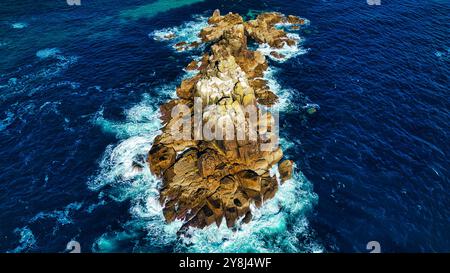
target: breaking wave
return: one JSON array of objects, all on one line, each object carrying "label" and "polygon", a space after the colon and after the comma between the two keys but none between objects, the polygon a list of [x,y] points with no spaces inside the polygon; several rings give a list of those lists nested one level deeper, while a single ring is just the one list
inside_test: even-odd
[{"label": "breaking wave", "polygon": [[[131,204],[130,212],[133,218],[123,226],[124,231],[116,231],[103,234],[95,243],[92,250],[100,252],[112,252],[119,251],[122,242],[139,239],[140,243],[134,246],[133,251],[138,252],[146,252],[158,250],[170,249],[177,252],[317,252],[322,251],[321,246],[310,239],[311,235],[307,219],[307,215],[317,201],[317,196],[312,190],[311,185],[299,170],[295,170],[294,178],[281,185],[275,197],[264,204],[260,209],[252,208],[255,218],[249,223],[241,226],[235,232],[227,228],[224,221],[220,227],[210,226],[204,229],[191,228],[186,236],[178,240],[177,233],[182,224],[180,220],[167,225],[162,212],[162,208],[159,202],[159,191],[160,181],[152,174],[147,166],[146,157],[155,136],[159,133],[158,129],[161,125],[156,110],[151,115],[154,121],[149,121],[151,129],[146,132],[137,130],[132,119],[121,125],[120,133],[124,130],[129,137],[121,140],[118,145],[109,145],[101,161],[99,174],[90,181],[89,186],[92,190],[106,192],[111,199],[120,202],[129,200]],[[311,242],[304,245],[305,240]]]},{"label": "breaking wave", "polygon": [[[293,178],[281,185],[274,198],[266,202],[259,208],[252,207],[254,217],[250,223],[241,225],[235,230],[230,230],[223,221],[220,227],[212,225],[203,229],[190,228],[185,235],[177,236],[177,232],[183,223],[179,221],[166,224],[159,201],[159,189],[161,181],[152,175],[147,165],[147,155],[152,145],[153,140],[160,132],[161,124],[158,107],[161,103],[160,98],[145,96],[142,101],[125,112],[126,120],[122,122],[112,121],[104,118],[102,109],[92,121],[106,133],[114,134],[119,139],[119,143],[108,146],[101,160],[98,173],[89,182],[89,188],[107,195],[117,202],[129,201],[131,205],[130,209],[131,219],[122,225],[121,229],[105,233],[96,240],[92,247],[93,252],[113,252],[120,251],[124,244],[132,242],[132,251],[137,252],[306,252],[323,252],[322,246],[314,241],[313,231],[309,227],[307,216],[318,200],[317,195],[313,192],[311,183],[306,179],[298,168],[295,169]],[[191,41],[199,37],[194,36],[206,23],[206,18],[200,17],[196,21],[183,24],[186,28],[178,27],[155,31],[151,35],[154,39],[161,40],[170,33],[175,34],[176,39]],[[279,111],[287,111],[291,90],[281,88],[275,79],[276,69],[269,69],[265,75],[270,87],[280,98]],[[174,96],[175,84],[163,87],[163,94]],[[286,139],[281,139],[281,145],[292,147]],[[272,172],[278,176],[278,169],[274,167]],[[170,41],[175,44],[177,40]]]},{"label": "breaking wave", "polygon": [[[290,59],[306,53],[308,51],[301,46],[303,40],[298,34],[288,33],[287,36],[292,39],[296,41],[295,45],[290,46],[285,43],[282,48],[273,48],[266,44],[262,44],[256,49],[264,55],[268,57],[272,60],[279,62],[284,62]],[[272,55],[273,52],[277,53],[280,57],[278,58]]]},{"label": "breaking wave", "polygon": [[[20,236],[19,241],[19,245],[14,249],[9,252],[18,253],[31,251],[36,245],[37,241],[30,227],[35,224],[43,225],[43,222],[53,222],[53,228],[52,233],[54,236],[61,226],[64,226],[69,224],[73,224],[74,221],[72,217],[75,211],[80,210],[83,205],[83,202],[75,202],[69,204],[62,209],[58,210],[48,211],[47,212],[43,211],[39,212],[28,221],[28,225],[21,228],[17,228],[13,231]],[[48,180],[47,176],[45,179]]]},{"label": "breaking wave", "polygon": [[[248,224],[244,224],[235,231],[228,229],[224,222],[219,228],[213,225],[203,229],[190,229],[187,235],[180,238],[176,234],[182,224],[180,220],[167,225],[162,212],[162,208],[159,202],[159,191],[160,181],[150,173],[146,160],[147,154],[162,125],[159,119],[159,112],[152,107],[156,104],[147,98],[136,106],[127,111],[127,120],[121,124],[101,118],[97,124],[104,130],[110,133],[115,133],[120,140],[119,144],[108,146],[100,163],[99,173],[89,183],[90,190],[101,191],[117,202],[130,201],[131,205],[130,212],[132,219],[123,225],[123,230],[106,233],[96,240],[92,250],[98,252],[112,252],[119,251],[122,243],[135,240],[139,242],[132,249],[136,252],[163,251],[190,252],[321,252],[321,246],[313,241],[308,223],[307,215],[317,201],[317,196],[312,190],[311,184],[297,168],[292,179],[280,186],[278,191],[274,198],[263,204],[261,208],[252,208],[255,218]],[[285,146],[288,141],[282,138],[281,144]],[[272,171],[277,174],[276,168]]]},{"label": "breaking wave", "polygon": [[[158,41],[167,41],[171,47],[176,48],[174,47],[177,43],[184,42],[189,43],[202,41],[198,35],[204,27],[208,26],[207,17],[199,15],[195,15],[197,16],[193,16],[193,20],[186,22],[179,26],[165,28],[158,30],[156,30],[149,34],[149,36]],[[200,50],[204,47],[200,46]]]},{"label": "breaking wave", "polygon": [[321,252],[323,248],[312,240],[307,244],[301,243],[311,238],[308,221],[306,215],[317,201],[317,197],[312,191],[310,184],[299,170],[295,170],[294,177],[280,186],[274,198],[263,204],[261,209],[251,208],[254,215],[252,221],[239,227],[237,231],[230,230],[224,222],[219,228],[213,225],[203,229],[191,229],[187,237],[182,238],[184,243],[179,245],[177,250],[191,252]]},{"label": "breaking wave", "polygon": [[13,231],[20,236],[19,243],[19,244],[16,248],[9,252],[16,253],[20,253],[29,251],[33,248],[36,243],[36,239],[32,231],[27,227],[23,227],[21,228],[17,228]]}]

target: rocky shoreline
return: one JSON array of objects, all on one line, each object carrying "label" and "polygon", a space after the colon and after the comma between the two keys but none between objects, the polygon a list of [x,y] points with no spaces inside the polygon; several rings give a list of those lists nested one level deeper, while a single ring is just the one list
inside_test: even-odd
[{"label": "rocky shoreline", "polygon": [[[195,76],[183,81],[176,91],[178,97],[160,106],[162,120],[164,124],[161,134],[156,137],[148,156],[148,161],[151,172],[163,180],[160,190],[160,200],[166,221],[171,222],[177,219],[185,221],[181,231],[191,226],[201,228],[215,223],[219,226],[225,217],[227,227],[232,228],[239,222],[246,223],[252,220],[252,204],[259,208],[265,200],[273,198],[278,188],[279,182],[271,170],[277,164],[281,183],[292,177],[293,162],[289,160],[282,161],[283,153],[278,144],[276,119],[270,113],[262,110],[275,104],[278,98],[269,88],[262,75],[269,66],[265,57],[261,52],[248,49],[248,39],[275,49],[293,45],[298,42],[288,37],[286,32],[276,28],[276,24],[292,24],[295,28],[305,23],[302,19],[291,15],[287,16],[277,13],[262,13],[256,19],[245,22],[239,14],[230,13],[222,16],[217,9],[208,20],[209,25],[201,30],[200,35],[202,42],[211,46],[199,61],[192,61],[185,69],[198,72]],[[233,132],[231,137],[210,139],[197,126],[204,125],[213,124],[211,130],[215,133],[227,128],[225,124],[244,128],[245,133],[250,135],[253,124],[258,130],[254,137],[239,138],[239,133]],[[180,124],[188,124],[187,137],[179,138],[172,129]],[[244,109],[254,109],[258,116],[263,117],[254,124],[249,120],[249,113]],[[192,44],[180,43],[175,46],[181,50],[185,47],[198,47],[198,43]],[[283,58],[274,50],[271,55],[276,58]],[[183,109],[188,115],[181,115],[178,109]],[[194,113],[199,110],[201,114],[199,119]],[[198,102],[201,106],[197,109]]]}]

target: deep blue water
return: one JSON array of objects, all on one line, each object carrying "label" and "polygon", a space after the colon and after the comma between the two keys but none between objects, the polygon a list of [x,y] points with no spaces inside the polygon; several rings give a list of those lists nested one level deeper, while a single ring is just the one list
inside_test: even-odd
[{"label": "deep blue water", "polygon": [[[366,252],[367,241],[379,241],[383,252],[409,252],[450,251],[450,197],[449,164],[450,101],[449,97],[450,47],[450,2],[445,0],[425,1],[381,0],[380,6],[369,6],[365,0],[341,1],[161,1],[81,0],[81,6],[71,7],[64,1],[23,1],[3,0],[0,6],[0,227],[0,252],[62,252],[71,239],[80,242],[83,251],[146,251],[319,251]],[[270,76],[286,104],[281,113],[281,133],[287,156],[297,162],[296,178],[283,188],[254,223],[232,235],[226,230],[200,230],[189,244],[175,238],[176,226],[163,224],[155,199],[157,182],[148,174],[136,175],[129,171],[130,160],[142,160],[158,127],[157,107],[171,96],[175,87],[186,74],[182,69],[198,52],[175,52],[169,43],[155,39],[155,33],[173,30],[183,38],[193,39],[196,32],[215,8],[251,16],[262,11],[278,11],[307,18],[310,23],[298,33],[304,39],[299,53],[283,63],[270,62],[274,72]],[[315,116],[304,118],[301,109],[306,103],[318,104],[321,108]],[[249,239],[241,244],[233,236]]]}]

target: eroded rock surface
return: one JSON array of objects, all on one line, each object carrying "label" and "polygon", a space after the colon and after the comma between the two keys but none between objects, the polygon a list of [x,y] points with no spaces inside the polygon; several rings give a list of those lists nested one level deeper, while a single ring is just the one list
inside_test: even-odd
[{"label": "eroded rock surface", "polygon": [[[258,128],[267,128],[264,133],[258,132],[256,139],[239,140],[235,135],[224,140],[195,138],[196,130],[192,128],[190,139],[178,139],[171,128],[183,120],[182,116],[172,115],[174,107],[183,104],[193,112],[195,98],[202,101],[202,113],[200,122],[204,125],[211,121],[228,121],[235,126],[250,125],[242,113],[243,107],[252,106],[259,111],[259,105],[271,106],[277,102],[278,98],[269,88],[266,81],[261,78],[268,65],[265,56],[258,51],[252,51],[247,47],[249,39],[278,48],[296,43],[282,30],[274,27],[279,23],[303,24],[303,20],[294,16],[287,16],[277,13],[265,13],[246,23],[240,15],[231,13],[222,16],[217,9],[208,20],[209,25],[200,32],[201,42],[211,44],[210,51],[204,54],[202,58],[189,64],[186,70],[199,71],[194,77],[184,80],[176,91],[178,98],[170,101],[161,106],[161,118],[165,125],[160,135],[156,137],[148,156],[149,169],[163,181],[160,191],[160,200],[165,218],[169,222],[179,219],[185,221],[183,228],[191,226],[200,228],[213,224],[220,225],[225,218],[226,226],[232,228],[238,220],[247,223],[253,218],[250,206],[253,202],[258,208],[264,201],[274,197],[278,188],[277,178],[268,171],[283,158],[283,151],[275,144],[271,144],[273,123],[270,113],[266,113],[266,122],[258,121]],[[292,178],[292,161],[286,159],[279,167],[281,181]],[[270,150],[260,148],[262,143],[272,145]],[[189,45],[181,42],[176,47],[181,49]],[[216,126],[213,130],[221,130]]]}]

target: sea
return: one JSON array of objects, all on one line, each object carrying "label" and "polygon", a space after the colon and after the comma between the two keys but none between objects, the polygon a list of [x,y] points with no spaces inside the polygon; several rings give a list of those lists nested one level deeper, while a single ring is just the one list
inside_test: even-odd
[{"label": "sea", "polygon": [[[291,0],[287,1],[261,0],[2,0],[0,6],[0,252],[67,252],[67,243],[75,241],[83,252],[368,252],[375,243],[384,252],[450,252],[450,2],[446,0]],[[194,42],[215,8],[223,13],[239,13],[248,21],[263,12],[275,11],[305,18],[305,24],[298,30],[286,29],[299,41],[297,45],[279,50],[285,57],[280,60],[268,56],[270,68],[265,75],[271,88],[280,98],[277,108],[280,114],[280,143],[286,156],[295,162],[294,178],[281,185],[275,197],[256,210],[252,221],[233,230],[223,225],[191,230],[187,236],[176,236],[182,221],[166,224],[158,198],[159,182],[146,167],[141,173],[132,168],[134,161],[146,165],[146,157],[155,136],[160,133],[159,105],[174,97],[176,85],[193,74],[183,69],[192,60],[200,57],[206,47],[178,52],[173,46],[180,41]],[[264,45],[252,45],[269,56],[271,50]],[[165,39],[166,34],[176,34],[173,40]]]}]

